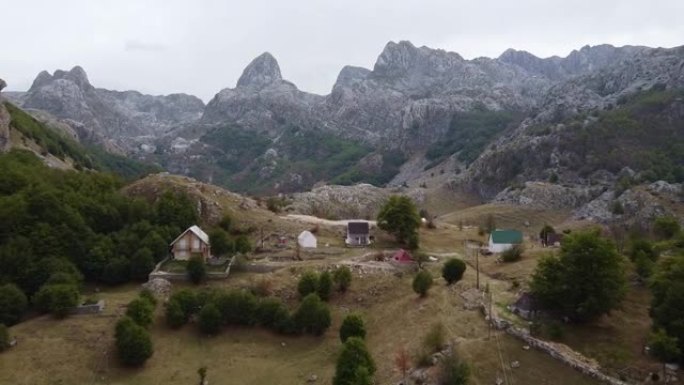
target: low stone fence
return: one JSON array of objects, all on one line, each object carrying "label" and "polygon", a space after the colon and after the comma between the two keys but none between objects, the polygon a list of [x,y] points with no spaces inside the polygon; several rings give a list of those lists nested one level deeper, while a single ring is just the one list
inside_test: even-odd
[{"label": "low stone fence", "polygon": [[[183,272],[167,272],[160,269],[164,263],[168,261],[171,257],[167,257],[156,265],[154,270],[150,273],[148,277],[148,282],[155,278],[160,278],[165,279],[171,281],[184,281],[188,280],[187,273]],[[225,279],[229,276],[232,265],[236,258],[232,257],[225,270],[221,272],[207,272],[207,279],[212,280],[221,280]]]},{"label": "low stone fence", "polygon": [[96,303],[92,304],[86,304],[80,305],[70,309],[69,313],[73,315],[99,314],[104,310],[105,304],[105,300],[100,300]]},{"label": "low stone fence", "polygon": [[489,314],[487,305],[482,300],[480,307],[483,313],[492,323],[497,329],[502,330],[515,337],[521,340],[526,344],[543,352],[586,375],[608,384],[615,385],[628,385],[628,383],[607,375],[600,370],[600,366],[596,362],[573,350],[566,345],[542,340],[531,336],[528,330],[523,328],[517,327],[507,320],[498,317],[494,314]]}]

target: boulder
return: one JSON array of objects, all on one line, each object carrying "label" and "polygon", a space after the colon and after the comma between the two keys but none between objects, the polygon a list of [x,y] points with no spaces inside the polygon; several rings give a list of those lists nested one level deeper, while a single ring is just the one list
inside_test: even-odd
[{"label": "boulder", "polygon": [[148,289],[158,298],[164,300],[168,298],[171,292],[172,286],[171,282],[165,279],[161,278],[154,278],[142,285],[144,289]]}]

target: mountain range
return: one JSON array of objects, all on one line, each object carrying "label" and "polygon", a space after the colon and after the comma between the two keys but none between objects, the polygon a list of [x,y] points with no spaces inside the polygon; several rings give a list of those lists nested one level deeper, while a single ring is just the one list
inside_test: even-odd
[{"label": "mountain range", "polygon": [[613,188],[624,174],[635,181],[662,179],[671,182],[684,181],[684,108],[681,91],[684,87],[684,47],[667,49],[636,46],[586,46],[563,57],[539,58],[527,52],[510,49],[497,58],[465,59],[456,53],[400,42],[387,43],[372,69],[348,66],[342,68],[329,95],[306,93],[284,79],[277,61],[269,52],[256,57],[245,69],[234,88],[222,88],[206,106],[200,99],[189,95],[150,96],[133,91],[117,92],[94,87],[80,66],[69,71],[41,72],[27,92],[4,93],[8,98],[40,120],[61,129],[82,143],[100,145],[109,151],[156,164],[172,172],[184,174],[244,192],[263,194],[304,191],[317,184],[369,182],[378,185],[427,184],[435,173],[447,176],[451,186],[466,189],[486,199],[510,197],[525,190],[525,182],[544,181],[587,193],[595,185]]}]

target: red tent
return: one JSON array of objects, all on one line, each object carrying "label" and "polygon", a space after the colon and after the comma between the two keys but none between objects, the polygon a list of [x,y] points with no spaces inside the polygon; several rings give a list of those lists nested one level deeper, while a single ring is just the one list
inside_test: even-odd
[{"label": "red tent", "polygon": [[410,263],[415,261],[413,259],[409,252],[403,249],[401,249],[394,253],[394,254],[392,258],[393,261],[401,263]]}]

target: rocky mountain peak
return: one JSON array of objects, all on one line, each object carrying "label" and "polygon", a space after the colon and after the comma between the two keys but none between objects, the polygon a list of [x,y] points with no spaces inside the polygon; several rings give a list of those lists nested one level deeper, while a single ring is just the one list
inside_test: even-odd
[{"label": "rocky mountain peak", "polygon": [[92,89],[93,87],[90,83],[87,74],[83,68],[79,66],[75,66],[70,71],[56,70],[52,76],[46,71],[41,71],[33,82],[29,91],[34,91],[43,86],[55,80],[64,79],[72,82],[77,85],[81,89]]},{"label": "rocky mountain peak", "polygon": [[52,80],[52,77],[47,71],[43,70],[37,76],[34,80],[29,90],[30,91],[36,90],[46,84]]},{"label": "rocky mountain peak", "polygon": [[0,78],[0,90],[1,92],[3,88],[4,89],[7,85],[7,84],[4,80]]},{"label": "rocky mountain peak", "polygon": [[64,77],[73,81],[82,88],[89,88],[87,87],[93,88],[89,81],[88,77],[84,69],[79,66],[74,66]]},{"label": "rocky mountain peak", "polygon": [[275,82],[282,80],[281,72],[277,61],[269,52],[265,52],[256,58],[246,67],[237,83],[237,87],[251,87],[262,88]]},{"label": "rocky mountain peak", "polygon": [[512,48],[509,48],[500,55],[498,59],[505,62],[510,63],[517,64],[520,62],[525,62],[541,60],[540,58],[526,51],[522,50],[516,50]]},{"label": "rocky mountain peak", "polygon": [[364,80],[368,75],[371,71],[363,67],[349,66],[350,65],[343,67],[338,76],[335,83],[334,88],[342,86],[343,87],[347,87],[351,86],[356,83]]},{"label": "rocky mountain peak", "polygon": [[375,76],[394,78],[404,76],[411,74],[439,75],[449,71],[463,63],[464,59],[457,53],[453,52],[449,52],[439,49],[432,49],[424,46],[420,47],[416,47],[409,41],[401,41],[397,43],[391,41],[385,47],[376,62],[373,71]]}]

